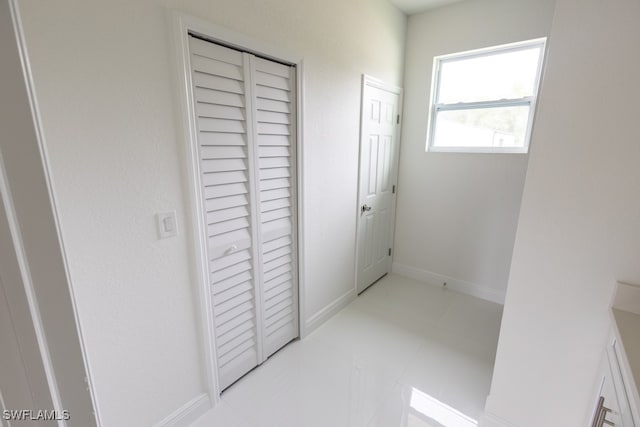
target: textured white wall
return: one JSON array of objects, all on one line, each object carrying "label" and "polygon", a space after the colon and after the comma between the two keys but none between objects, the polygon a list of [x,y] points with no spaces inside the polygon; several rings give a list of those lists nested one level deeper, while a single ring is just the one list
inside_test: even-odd
[{"label": "textured white wall", "polygon": [[554,0],[477,0],[459,3],[410,17],[408,26],[405,71],[405,99],[399,182],[394,263],[477,285],[484,292],[498,297],[503,296],[506,288],[528,156],[520,154],[483,154],[425,153],[433,60],[434,56],[547,36],[551,26]]},{"label": "textured white wall", "polygon": [[635,0],[558,0],[551,36],[551,44],[524,192],[488,411],[520,427],[589,425],[595,397],[597,368],[605,346],[609,323],[608,309],[616,280],[640,283],[640,199],[638,191],[640,180],[640,128],[638,122],[640,59],[637,48],[640,41],[640,3]]},{"label": "textured white wall", "polygon": [[[174,93],[167,7],[180,10],[301,55],[305,62],[304,147],[305,151],[306,247],[306,312],[310,317],[353,289],[359,122],[360,75],[366,73],[401,86],[406,17],[384,0],[323,1],[277,0],[260,1],[238,0],[153,0],[84,2],[69,0],[50,2],[24,0],[20,4],[51,163],[65,244],[104,425],[151,425],[204,390],[197,330],[196,290],[189,261],[188,217],[182,135],[178,127],[179,108]],[[179,238],[156,240],[153,213],[175,209],[178,213]]]}]

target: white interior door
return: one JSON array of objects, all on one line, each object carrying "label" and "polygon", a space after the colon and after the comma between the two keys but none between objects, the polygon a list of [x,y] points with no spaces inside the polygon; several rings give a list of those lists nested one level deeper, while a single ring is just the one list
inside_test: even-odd
[{"label": "white interior door", "polygon": [[198,134],[199,168],[205,221],[207,225],[207,250],[219,384],[222,391],[298,335],[298,299],[296,246],[295,127],[295,68],[197,38],[189,37],[194,102]]},{"label": "white interior door", "polygon": [[399,148],[399,127],[400,89],[388,86],[368,77],[363,76],[361,122],[359,196],[357,251],[357,293],[361,292],[381,277],[390,271],[392,256],[393,226],[395,214],[397,163]]}]

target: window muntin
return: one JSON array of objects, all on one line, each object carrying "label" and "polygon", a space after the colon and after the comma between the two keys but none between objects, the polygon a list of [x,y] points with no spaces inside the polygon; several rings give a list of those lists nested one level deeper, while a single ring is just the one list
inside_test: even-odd
[{"label": "window muntin", "polygon": [[524,153],[528,151],[529,139],[542,67],[545,39],[538,39],[525,42],[434,58],[434,75],[427,151],[498,152],[509,152]]}]

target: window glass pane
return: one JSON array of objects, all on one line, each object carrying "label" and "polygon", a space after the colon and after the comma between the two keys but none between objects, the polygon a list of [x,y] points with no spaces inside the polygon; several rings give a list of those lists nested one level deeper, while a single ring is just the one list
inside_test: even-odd
[{"label": "window glass pane", "polygon": [[541,46],[536,46],[520,50],[475,57],[441,61],[440,68],[439,93],[437,103],[475,102],[481,101],[507,99],[515,99],[534,95],[534,89]]},{"label": "window glass pane", "polygon": [[510,107],[439,111],[436,115],[433,146],[438,147],[485,147],[489,148],[500,147],[512,148],[517,147],[524,147],[530,106],[514,106]]}]

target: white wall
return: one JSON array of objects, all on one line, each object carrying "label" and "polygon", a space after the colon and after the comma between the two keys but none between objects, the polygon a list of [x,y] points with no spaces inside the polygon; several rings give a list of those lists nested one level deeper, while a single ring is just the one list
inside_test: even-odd
[{"label": "white wall", "polygon": [[640,128],[638,122],[640,59],[637,48],[640,41],[640,3],[635,0],[558,0],[551,36],[551,45],[524,193],[491,392],[487,408],[489,412],[520,427],[589,425],[596,392],[596,370],[605,345],[609,321],[608,309],[616,279],[640,284],[640,196]]},{"label": "white wall", "polygon": [[[306,322],[336,300],[353,291],[359,122],[360,76],[364,72],[400,86],[407,18],[384,0],[324,1],[275,0],[261,1],[237,0],[152,0],[85,2],[66,0],[51,2],[24,0],[20,4],[43,122],[69,264],[104,425],[151,425],[205,390],[198,338],[196,288],[190,258],[189,226],[183,155],[184,144],[178,123],[179,107],[174,88],[167,7],[175,8],[271,44],[296,52],[304,58],[305,83],[304,122],[306,289]],[[155,237],[154,212],[176,209],[180,237],[160,241]]]},{"label": "white wall", "polygon": [[395,242],[394,270],[432,281],[443,281],[483,297],[499,301],[504,298],[528,157],[522,154],[483,154],[425,153],[433,58],[435,56],[547,36],[551,26],[554,0],[473,0],[459,3],[409,17],[405,71],[405,97]]}]

